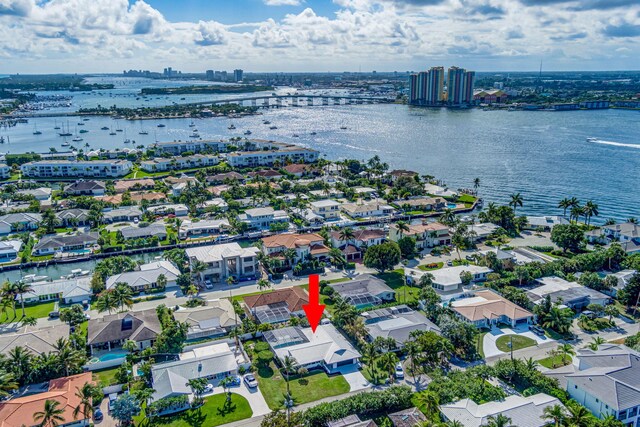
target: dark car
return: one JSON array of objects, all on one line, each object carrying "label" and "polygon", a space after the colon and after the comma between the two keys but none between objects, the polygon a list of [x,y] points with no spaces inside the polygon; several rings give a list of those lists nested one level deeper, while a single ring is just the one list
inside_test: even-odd
[{"label": "dark car", "polygon": [[545,331],[540,327],[536,325],[530,325],[529,328],[531,331],[537,335],[541,336],[545,336]]},{"label": "dark car", "polygon": [[102,421],[103,419],[103,414],[101,410],[100,409],[96,409],[94,412],[94,420],[97,421]]}]

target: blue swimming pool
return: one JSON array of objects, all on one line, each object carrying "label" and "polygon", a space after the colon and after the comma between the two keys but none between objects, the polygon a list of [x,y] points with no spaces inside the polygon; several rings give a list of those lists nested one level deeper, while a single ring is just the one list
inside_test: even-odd
[{"label": "blue swimming pool", "polygon": [[127,351],[121,350],[115,350],[110,352],[102,354],[93,358],[94,363],[108,361],[123,358],[125,358],[128,353]]},{"label": "blue swimming pool", "polygon": [[447,206],[447,208],[452,209],[454,209],[458,206],[454,203],[448,203]]}]

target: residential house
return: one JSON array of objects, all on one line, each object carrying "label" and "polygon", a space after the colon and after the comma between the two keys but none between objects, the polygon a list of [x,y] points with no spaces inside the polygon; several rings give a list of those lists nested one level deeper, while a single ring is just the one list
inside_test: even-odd
[{"label": "residential house", "polygon": [[602,226],[602,228],[589,231],[585,233],[585,236],[590,243],[602,243],[604,244],[617,241],[620,243],[627,253],[636,253],[640,252],[640,225],[631,222],[622,223]]},{"label": "residential house", "polygon": [[418,174],[417,172],[406,170],[393,170],[388,173],[391,182],[395,183],[399,178],[409,178],[414,179]]},{"label": "residential house", "polygon": [[217,184],[232,181],[244,182],[245,177],[241,174],[232,170],[231,172],[221,173],[205,177],[208,184]]},{"label": "residential house", "polygon": [[570,282],[555,276],[543,277],[536,280],[541,286],[531,289],[526,292],[529,299],[535,304],[540,304],[548,295],[553,303],[558,302],[574,310],[581,310],[590,304],[596,304],[604,306],[609,303],[610,297],[598,291],[581,285],[575,282]]},{"label": "residential house", "polygon": [[23,242],[20,240],[15,239],[15,240],[0,241],[0,263],[9,262],[18,258],[21,250],[22,250]]},{"label": "residential house", "polygon": [[423,185],[425,190],[429,195],[444,197],[449,198],[457,198],[458,194],[457,192],[441,186],[429,183]]},{"label": "residential house", "polygon": [[369,218],[389,216],[393,215],[395,211],[393,207],[385,204],[382,204],[377,201],[363,202],[361,201],[357,203],[344,203],[340,205],[340,209],[351,217],[354,218]]},{"label": "residential house", "polygon": [[312,332],[311,328],[287,327],[264,332],[263,336],[278,359],[283,360],[287,356],[292,357],[296,362],[298,366],[310,369],[322,368],[328,373],[337,372],[341,367],[350,366],[358,366],[361,355],[355,347],[331,324],[317,326],[316,332]]},{"label": "residential house", "polygon": [[386,234],[384,230],[380,229],[359,229],[361,228],[352,230],[354,237],[346,241],[342,240],[340,231],[332,231],[330,234],[333,246],[338,248],[341,250],[347,261],[353,261],[361,258],[365,249],[371,246],[383,243],[386,239]]},{"label": "residential house", "polygon": [[296,177],[300,178],[306,174],[308,174],[310,170],[311,169],[309,165],[305,164],[290,164],[285,166],[281,169],[283,169],[290,174],[295,176]]},{"label": "residential house", "polygon": [[[304,261],[310,257],[322,260],[326,259],[329,254],[329,249],[324,243],[324,238],[320,235],[315,233],[301,234],[288,234],[284,233],[262,238],[262,252],[267,256],[282,258],[284,265],[290,265]],[[295,258],[289,260],[284,257],[284,252],[289,249],[295,251]]]},{"label": "residential house", "polygon": [[0,216],[0,234],[9,234],[13,232],[30,231],[37,229],[42,219],[42,215],[35,213],[22,212],[24,213],[13,213]]},{"label": "residential house", "polygon": [[[476,283],[485,281],[488,274],[492,272],[491,269],[483,266],[469,265],[460,265],[462,266],[447,267],[435,270],[429,271],[432,276],[433,288],[438,292],[443,294],[462,291],[462,286],[461,273],[468,272],[472,275],[471,283]],[[418,282],[425,272],[417,269],[406,269],[407,280],[409,283]]]},{"label": "residential house", "polygon": [[562,216],[527,216],[527,223],[525,229],[531,230],[542,231],[550,232],[556,225],[565,225],[570,224],[570,221],[566,218]]},{"label": "residential house", "polygon": [[480,290],[474,292],[472,296],[450,301],[450,306],[453,312],[461,319],[478,327],[490,328],[501,323],[514,327],[519,324],[527,324],[532,323],[535,315],[527,310],[504,298],[491,290]]},{"label": "residential house", "polygon": [[223,234],[228,232],[231,227],[227,219],[217,219],[215,220],[202,220],[194,222],[190,220],[185,220],[181,225],[179,229],[179,238],[183,240],[189,238],[197,238]]},{"label": "residential house", "polygon": [[94,384],[91,371],[76,375],[50,380],[47,386],[41,388],[42,392],[33,394],[23,395],[0,403],[0,427],[20,427],[41,425],[34,420],[34,414],[44,411],[46,401],[54,401],[58,403],[57,409],[61,411],[59,415],[60,419],[55,422],[58,427],[87,426],[92,423],[91,418],[84,415],[82,411],[74,415],[76,408],[81,407],[81,401],[77,394],[79,389],[87,383]]},{"label": "residential house", "polygon": [[99,196],[104,195],[106,190],[106,186],[103,182],[99,181],[89,180],[80,180],[75,182],[64,187],[64,194],[72,196]]},{"label": "residential house", "polygon": [[615,273],[609,274],[609,276],[613,276],[617,279],[617,283],[612,289],[608,290],[604,290],[603,293],[607,294],[613,297],[615,297],[618,291],[625,288],[634,275],[639,273],[635,270],[630,269],[626,269]]},{"label": "residential house", "polygon": [[415,331],[429,331],[440,333],[440,329],[432,322],[421,313],[413,310],[404,304],[398,306],[369,310],[360,314],[364,319],[365,327],[367,331],[369,341],[371,342],[379,337],[387,339],[392,337],[397,344],[400,350],[410,338],[411,333]]},{"label": "residential house", "polygon": [[138,207],[132,206],[127,206],[105,211],[103,215],[103,220],[108,223],[119,222],[129,222],[133,221],[142,217],[142,211]]},{"label": "residential house", "polygon": [[120,180],[114,182],[114,188],[116,193],[123,193],[127,191],[146,190],[153,189],[155,186],[155,181],[150,178],[144,178],[140,179]]},{"label": "residential house", "polygon": [[279,172],[275,170],[271,169],[264,169],[266,170],[253,171],[248,173],[247,176],[254,179],[257,178],[262,178],[266,180],[278,180],[282,178],[282,174]]},{"label": "residential house", "polygon": [[47,187],[41,187],[39,188],[31,189],[19,190],[15,193],[25,196],[31,196],[37,200],[42,202],[46,201],[50,201],[52,194],[52,189]]},{"label": "residential house", "polygon": [[303,208],[293,207],[289,209],[293,216],[302,220],[311,225],[320,225],[324,223],[325,219],[321,216],[316,214],[309,208]]},{"label": "residential house", "polygon": [[88,327],[88,338],[87,343],[90,347],[92,354],[94,350],[103,349],[111,350],[120,347],[128,340],[134,341],[139,349],[142,350],[152,346],[161,330],[161,326],[155,309],[140,311],[132,311],[114,314],[110,314],[103,317],[93,318],[89,320]]},{"label": "residential house", "polygon": [[412,224],[406,224],[410,231],[403,231],[399,230],[397,224],[391,224],[389,227],[389,240],[397,242],[404,237],[410,237],[416,239],[416,249],[421,250],[438,246],[447,245],[451,245],[451,235],[448,227],[438,222],[432,222],[434,223]]},{"label": "residential house", "polygon": [[159,241],[164,241],[167,237],[167,233],[166,228],[163,224],[159,223],[155,223],[149,225],[145,227],[133,226],[129,226],[121,228],[119,230],[125,240],[137,239],[146,238],[157,237]]},{"label": "residential house", "polygon": [[[31,284],[32,291],[23,295],[24,303],[31,303],[53,301],[58,301],[64,304],[82,303],[84,301],[88,301],[94,296],[90,284],[90,277],[77,277],[79,278],[61,279],[55,280],[48,282],[37,282]],[[16,300],[20,301],[20,296],[16,296]]]},{"label": "residential house", "polygon": [[158,215],[175,215],[176,217],[180,217],[187,216],[189,212],[188,207],[183,204],[166,204],[164,205],[152,206],[146,209],[153,214]]},{"label": "residential house", "polygon": [[638,427],[640,423],[640,353],[621,345],[609,344],[601,344],[596,352],[588,347],[578,349],[572,364],[553,370],[545,372],[546,375],[559,381],[561,388],[565,389],[571,398],[588,409],[596,417],[602,419],[611,415],[627,427]]},{"label": "residential house", "polygon": [[85,209],[69,209],[61,211],[55,213],[56,217],[60,222],[63,226],[68,227],[89,225],[90,221],[89,210]]},{"label": "residential house", "polygon": [[244,214],[238,214],[238,220],[247,224],[248,224],[251,229],[269,229],[272,224],[287,224],[289,221],[289,217],[285,210],[275,210],[270,207],[247,209]]},{"label": "residential house", "polygon": [[369,274],[363,274],[352,280],[343,282],[331,283],[327,285],[338,295],[349,304],[354,306],[358,309],[379,305],[395,301],[395,291],[387,285],[384,281]]},{"label": "residential house", "polygon": [[97,243],[100,236],[98,232],[90,232],[86,233],[79,233],[71,235],[44,235],[33,248],[33,254],[37,256],[47,255],[57,253],[73,252],[74,253],[89,253]]},{"label": "residential house", "polygon": [[[151,369],[152,385],[154,392],[152,398],[156,401],[161,399],[183,395],[191,395],[194,391],[187,385],[190,380],[198,378],[204,378],[217,385],[219,381],[230,376],[237,376],[240,367],[247,369],[250,365],[248,358],[242,351],[238,352],[226,342],[221,342],[193,349],[180,354],[178,360],[154,364]],[[178,407],[164,411],[162,415],[184,409],[187,407]]]},{"label": "residential house", "polygon": [[34,355],[39,355],[45,353],[56,352],[56,342],[61,338],[68,339],[70,331],[69,324],[62,323],[55,326],[42,328],[25,326],[12,333],[6,333],[0,334],[0,354],[8,355],[11,350],[17,347],[21,347],[28,350]]},{"label": "residential house", "polygon": [[4,163],[0,163],[0,179],[8,179],[11,175],[11,167]]},{"label": "residential house", "polygon": [[330,199],[326,199],[325,200],[313,201],[309,205],[314,214],[321,216],[325,220],[331,220],[340,219],[340,203]]},{"label": "residential house", "polygon": [[304,305],[309,303],[308,295],[301,287],[290,287],[253,295],[244,296],[244,305],[253,317],[260,323],[281,323],[289,320],[293,316],[301,317],[304,316],[303,304]]},{"label": "residential house", "polygon": [[205,210],[211,210],[216,211],[225,212],[228,210],[229,206],[227,202],[222,198],[217,197],[210,200],[206,200],[201,207]]},{"label": "residential house", "polygon": [[423,425],[427,420],[426,416],[417,408],[413,407],[397,412],[388,414],[387,416],[391,422],[394,427],[414,427],[418,425]]},{"label": "residential house", "polygon": [[430,198],[432,197],[415,197],[417,198],[403,199],[394,201],[394,203],[402,209],[406,211],[433,211],[445,209],[447,205],[447,201],[441,197]]},{"label": "residential house", "polygon": [[468,225],[468,231],[473,231],[475,234],[474,241],[476,242],[484,240],[490,237],[493,233],[497,231],[500,227],[492,223],[483,223],[473,224],[473,223]]},{"label": "residential house", "polygon": [[84,161],[52,160],[47,161],[39,161],[26,163],[20,166],[23,176],[35,178],[47,178],[58,177],[63,178],[67,177],[71,178],[76,177],[91,177],[110,178],[121,177],[128,174],[132,168],[132,163],[127,160],[106,160]]},{"label": "residential house", "polygon": [[236,280],[250,280],[260,275],[259,270],[259,265],[257,255],[260,249],[253,247],[242,248],[238,243],[231,243],[187,248],[186,253],[190,261],[197,260],[206,264],[207,268],[199,274],[201,281],[209,280],[214,283],[223,283],[230,277]]},{"label": "residential house", "polygon": [[545,409],[553,407],[557,405],[563,407],[562,403],[555,397],[542,393],[538,393],[529,396],[511,395],[500,401],[495,401],[479,404],[468,398],[462,399],[452,403],[440,406],[440,411],[445,421],[450,422],[457,421],[463,427],[479,427],[488,425],[491,417],[496,418],[499,414],[511,420],[509,424],[516,426],[541,427],[548,426],[551,422],[546,418]]},{"label": "residential house", "polygon": [[106,283],[106,288],[111,289],[118,283],[126,283],[135,292],[146,292],[158,288],[157,280],[162,274],[166,280],[166,289],[178,287],[176,282],[180,272],[170,261],[162,260],[145,264],[140,265],[138,270],[116,274],[107,278]]},{"label": "residential house", "polygon": [[379,427],[374,420],[369,420],[361,421],[357,414],[353,414],[346,417],[331,421],[326,422],[326,427]]},{"label": "residential house", "polygon": [[189,309],[181,309],[173,313],[175,319],[188,324],[187,340],[194,340],[225,335],[235,328],[240,321],[236,316],[233,306],[230,300],[226,298],[206,300],[206,306]]}]

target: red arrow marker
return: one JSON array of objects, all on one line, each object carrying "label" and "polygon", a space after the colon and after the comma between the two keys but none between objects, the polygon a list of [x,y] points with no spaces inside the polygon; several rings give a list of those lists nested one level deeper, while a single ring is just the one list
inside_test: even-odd
[{"label": "red arrow marker", "polygon": [[316,273],[309,276],[309,304],[302,305],[305,312],[311,328],[314,334],[322,316],[326,305],[319,304],[319,277]]}]

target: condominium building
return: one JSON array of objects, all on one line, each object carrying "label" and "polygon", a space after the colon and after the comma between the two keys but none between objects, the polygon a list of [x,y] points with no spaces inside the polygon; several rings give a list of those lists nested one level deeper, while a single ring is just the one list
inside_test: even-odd
[{"label": "condominium building", "polygon": [[127,160],[106,160],[84,161],[52,160],[48,161],[41,161],[31,162],[24,164],[20,167],[21,171],[24,176],[34,178],[67,177],[71,178],[80,177],[120,177],[128,174],[132,169],[132,163]]},{"label": "condominium building", "polygon": [[447,104],[450,106],[462,106],[470,104],[473,102],[473,95],[475,72],[467,71],[462,68],[453,66],[448,69],[447,84]]},{"label": "condominium building", "polygon": [[197,153],[206,152],[223,152],[227,150],[227,146],[233,144],[227,141],[217,140],[197,140],[185,141],[177,140],[179,141],[160,142],[156,143],[153,147],[157,154],[165,153],[167,154],[178,155],[187,152]]},{"label": "condominium building", "polygon": [[410,104],[434,106],[439,105],[444,101],[444,67],[432,67],[427,71],[420,72],[411,76],[410,83]]},{"label": "condominium building", "polygon": [[256,151],[250,151],[234,152],[227,155],[227,159],[230,166],[235,167],[247,167],[272,166],[277,162],[281,164],[289,163],[311,163],[317,161],[319,153],[317,151],[306,148],[293,145],[285,145],[275,149]]},{"label": "condominium building", "polygon": [[148,172],[159,172],[172,170],[189,169],[214,166],[218,164],[221,160],[215,155],[210,155],[196,154],[190,156],[166,158],[155,158],[151,160],[141,162],[141,169]]}]

